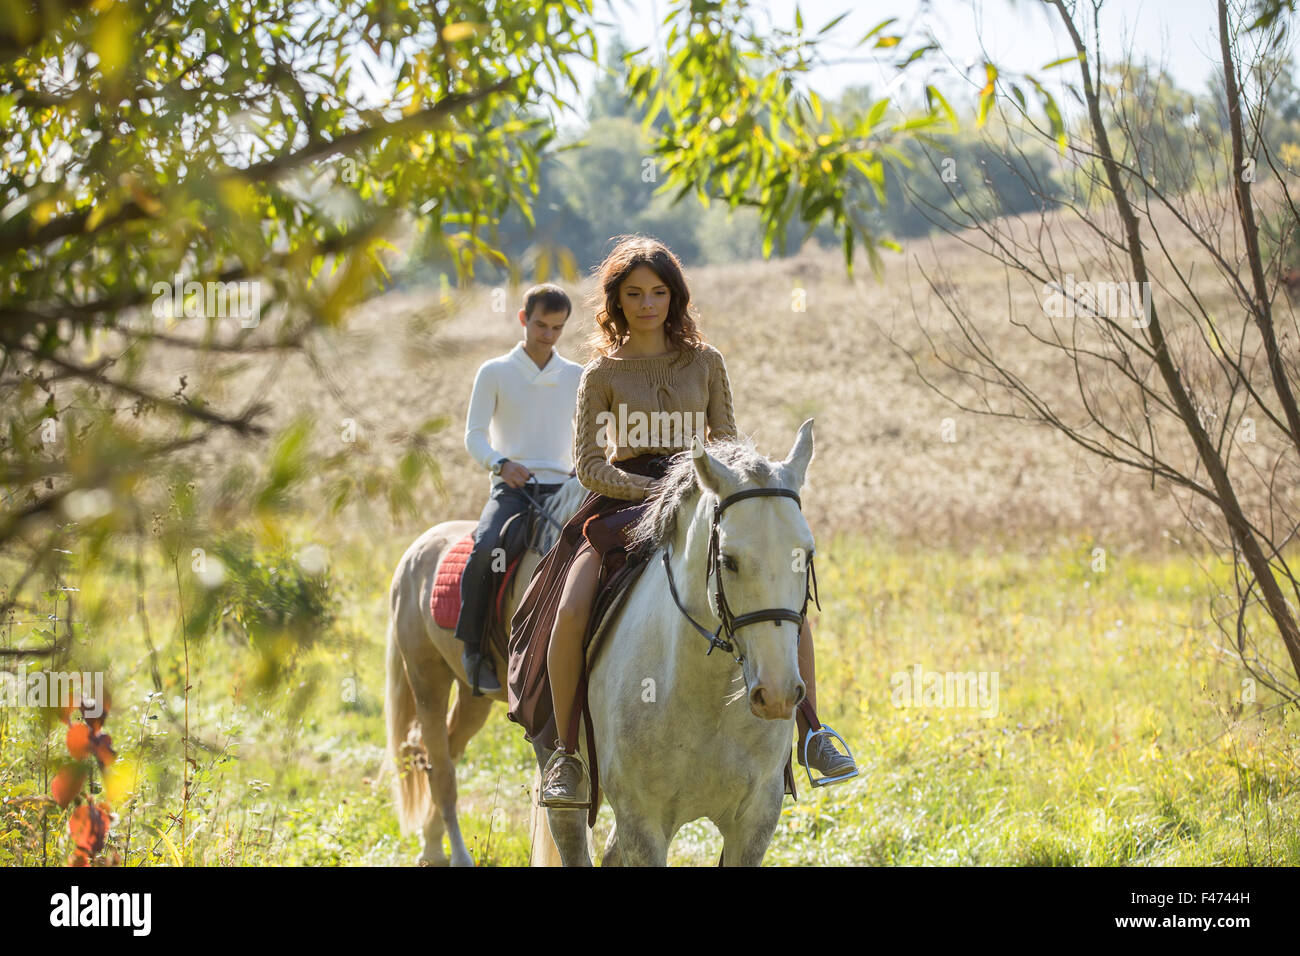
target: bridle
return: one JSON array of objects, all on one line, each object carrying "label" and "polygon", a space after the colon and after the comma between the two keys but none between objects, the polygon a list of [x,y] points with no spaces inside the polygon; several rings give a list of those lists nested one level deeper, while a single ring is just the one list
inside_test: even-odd
[{"label": "bridle", "polygon": [[[807,560],[803,606],[799,612],[784,608],[773,608],[755,611],[736,616],[732,612],[724,591],[720,563],[720,522],[723,512],[734,503],[748,498],[763,497],[789,497],[802,507],[798,492],[785,488],[752,488],[733,493],[715,503],[711,524],[704,591],[708,592],[710,577],[716,576],[716,595],[713,606],[720,619],[719,627],[712,633],[699,624],[689,613],[680,601],[670,567],[668,549],[661,552],[671,594],[676,605],[691,624],[709,643],[708,655],[717,647],[733,655],[739,664],[744,657],[735,653],[735,630],[762,621],[771,621],[776,625],[785,620],[802,626],[810,597],[820,609],[812,554]],[[718,637],[724,630],[726,639]]]}]

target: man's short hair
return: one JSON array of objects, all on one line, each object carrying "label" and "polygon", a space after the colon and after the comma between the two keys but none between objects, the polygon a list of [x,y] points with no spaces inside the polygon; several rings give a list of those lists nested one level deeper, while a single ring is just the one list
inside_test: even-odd
[{"label": "man's short hair", "polygon": [[563,311],[567,318],[572,309],[571,301],[562,288],[554,284],[547,283],[533,286],[526,293],[524,303],[524,310],[526,318],[532,319],[534,307],[540,305],[544,312],[556,312]]}]

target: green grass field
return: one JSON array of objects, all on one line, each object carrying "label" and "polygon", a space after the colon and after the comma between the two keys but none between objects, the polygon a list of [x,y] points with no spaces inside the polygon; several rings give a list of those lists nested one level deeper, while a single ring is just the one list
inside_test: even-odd
[{"label": "green grass field", "polygon": [[[1300,783],[1294,722],[1265,689],[1243,706],[1242,673],[1230,653],[1217,651],[1204,592],[1212,582],[1184,555],[1108,555],[1104,571],[1095,570],[1090,541],[1059,541],[1036,552],[990,546],[954,552],[844,536],[821,543],[818,565],[823,611],[815,615],[821,715],[853,745],[863,772],[856,781],[788,799],[767,857],[768,864],[1059,865],[1300,864]],[[179,636],[175,581],[161,564],[146,568],[146,610],[156,657],[146,647],[132,570],[82,569],[74,575],[89,640],[77,647],[78,664],[104,667],[114,704],[107,725],[119,758],[105,794],[119,815],[106,848],[128,865],[388,865],[414,862],[420,840],[399,835],[381,770],[384,642],[387,582],[405,541],[356,541],[330,544],[330,577],[339,608],[333,626],[270,694],[259,693],[256,655],[222,635],[189,644],[189,722],[193,776],[181,834],[185,648]],[[62,724],[43,731],[39,711],[0,708],[0,864],[62,864],[69,851],[67,812],[37,800],[62,750]],[[480,866],[526,863],[531,750],[499,709],[470,748],[458,771],[462,828]],[[997,680],[996,716],[941,706],[897,707],[890,677],[918,666],[927,671],[984,672]],[[669,859],[678,864],[713,864],[722,840],[709,822],[697,821],[678,834]],[[612,820],[606,807],[596,830],[599,848]],[[164,689],[153,697],[155,665]]]}]

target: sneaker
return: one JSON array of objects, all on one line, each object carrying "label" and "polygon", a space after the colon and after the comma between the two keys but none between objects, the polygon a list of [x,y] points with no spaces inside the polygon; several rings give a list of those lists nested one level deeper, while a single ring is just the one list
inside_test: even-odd
[{"label": "sneaker", "polygon": [[541,791],[538,802],[540,806],[551,808],[587,808],[590,804],[590,790],[586,767],[579,756],[556,749],[543,770]]},{"label": "sneaker", "polygon": [[839,752],[834,745],[834,738],[827,734],[818,733],[807,743],[807,761],[805,763],[802,744],[798,749],[798,757],[800,764],[816,771],[824,778],[840,777],[856,770],[856,764],[851,756]]},{"label": "sneaker", "polygon": [[466,649],[462,655],[462,662],[468,679],[476,696],[480,696],[484,693],[495,693],[502,689],[495,672],[494,665],[490,655],[484,655],[477,651]]}]

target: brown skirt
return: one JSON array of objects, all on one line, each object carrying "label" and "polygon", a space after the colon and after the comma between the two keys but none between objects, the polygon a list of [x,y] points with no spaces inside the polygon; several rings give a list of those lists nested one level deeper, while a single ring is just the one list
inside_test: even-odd
[{"label": "brown skirt", "polygon": [[[512,619],[508,649],[508,718],[524,726],[526,738],[551,746],[558,735],[555,726],[550,685],[546,667],[547,653],[564,585],[573,562],[586,550],[595,550],[602,555],[601,586],[609,579],[607,565],[626,543],[625,531],[646,508],[646,502],[614,498],[590,492],[564,527],[554,546],[540,561]],[[613,464],[629,473],[655,478],[663,477],[668,456],[643,455]]]}]

